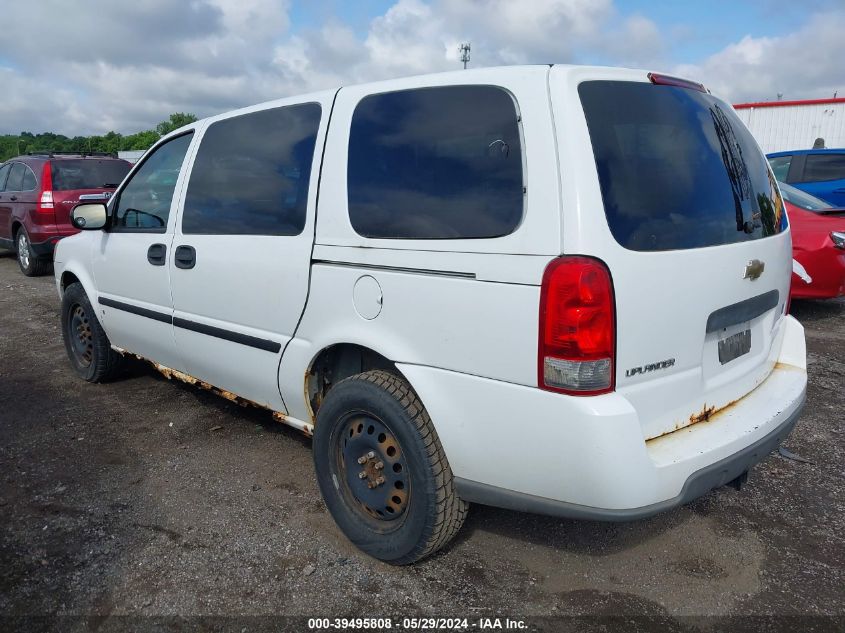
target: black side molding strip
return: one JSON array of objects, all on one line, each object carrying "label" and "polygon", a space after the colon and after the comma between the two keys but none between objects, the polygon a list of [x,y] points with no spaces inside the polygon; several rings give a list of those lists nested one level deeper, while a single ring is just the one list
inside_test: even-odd
[{"label": "black side molding strip", "polygon": [[709,315],[706,326],[707,334],[736,324],[751,320],[776,307],[779,302],[779,291],[776,289],[719,309]]},{"label": "black side molding strip", "polygon": [[231,331],[195,322],[177,317],[173,317],[173,325],[180,328],[252,347],[273,353],[278,353],[281,348],[281,344],[277,342]]},{"label": "black side molding strip", "polygon": [[243,334],[195,322],[156,311],[103,297],[99,297],[98,302],[102,305],[155,320],[188,330],[259,349],[276,354],[281,350],[281,343],[270,340]]},{"label": "black side molding strip", "polygon": [[455,271],[448,271],[433,269],[422,269],[373,264],[368,264],[342,261],[314,259],[312,263],[335,266],[358,268],[372,270],[382,270],[390,272],[395,272],[426,275],[472,279],[477,279],[476,273]]},{"label": "black side molding strip", "polygon": [[172,324],[172,319],[171,315],[152,310],[103,297],[98,297],[99,304],[155,320],[161,322]]}]

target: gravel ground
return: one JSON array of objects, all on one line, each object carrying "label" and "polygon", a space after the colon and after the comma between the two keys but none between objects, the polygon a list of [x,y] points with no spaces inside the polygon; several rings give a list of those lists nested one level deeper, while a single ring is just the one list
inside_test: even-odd
[{"label": "gravel ground", "polygon": [[[668,628],[707,628],[715,621],[688,616],[765,615],[773,622],[834,624],[807,616],[845,615],[845,466],[845,302],[795,302],[793,312],[806,327],[810,377],[807,408],[786,446],[809,464],[773,454],[753,471],[743,490],[720,489],[687,506],[648,520],[624,524],[569,521],[474,506],[460,535],[446,550],[412,567],[395,568],[366,557],[347,542],[323,507],[313,474],[309,439],[273,421],[267,412],[243,408],[201,390],[168,380],[139,362],[121,381],[92,386],[74,377],[67,361],[58,324],[58,302],[52,278],[23,278],[10,254],[0,256],[0,607],[7,629],[22,624],[8,616],[51,616],[40,622],[47,628],[66,628],[73,620],[52,620],[55,615],[95,616],[88,626],[120,629],[121,616],[253,616],[257,615],[358,616],[484,616],[617,615],[654,617]],[[592,620],[583,618],[576,628],[588,628]]]}]

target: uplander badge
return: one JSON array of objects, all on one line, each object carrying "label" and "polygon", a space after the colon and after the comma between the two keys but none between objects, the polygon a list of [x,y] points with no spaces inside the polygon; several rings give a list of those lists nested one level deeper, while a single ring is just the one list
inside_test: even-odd
[{"label": "uplander badge", "polygon": [[626,370],[626,377],[632,377],[639,374],[643,374],[658,370],[665,369],[674,366],[675,362],[674,357],[666,360],[637,367]]}]

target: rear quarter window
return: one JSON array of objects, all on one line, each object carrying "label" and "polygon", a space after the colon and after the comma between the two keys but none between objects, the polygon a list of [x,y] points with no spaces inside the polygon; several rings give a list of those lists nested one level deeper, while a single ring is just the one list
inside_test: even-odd
[{"label": "rear quarter window", "polygon": [[747,241],[777,234],[786,228],[786,214],[767,160],[730,106],[708,94],[692,89],[641,82],[611,81],[587,81],[578,87],[588,127],[608,225],[615,239],[625,248],[641,251],[659,251],[696,248]]},{"label": "rear quarter window", "polygon": [[492,86],[447,86],[398,91],[367,96],[355,108],[350,129],[347,182],[349,217],[355,231],[364,237],[396,239],[455,239],[500,237],[513,232],[521,221],[523,213],[523,170],[522,145],[515,101],[506,90]]}]

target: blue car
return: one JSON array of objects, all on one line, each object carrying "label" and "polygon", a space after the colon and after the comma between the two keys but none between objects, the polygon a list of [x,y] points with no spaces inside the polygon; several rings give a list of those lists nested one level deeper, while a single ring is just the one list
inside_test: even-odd
[{"label": "blue car", "polygon": [[777,180],[790,184],[837,207],[845,207],[845,148],[838,149],[818,149],[787,151],[770,153],[767,157]]}]

